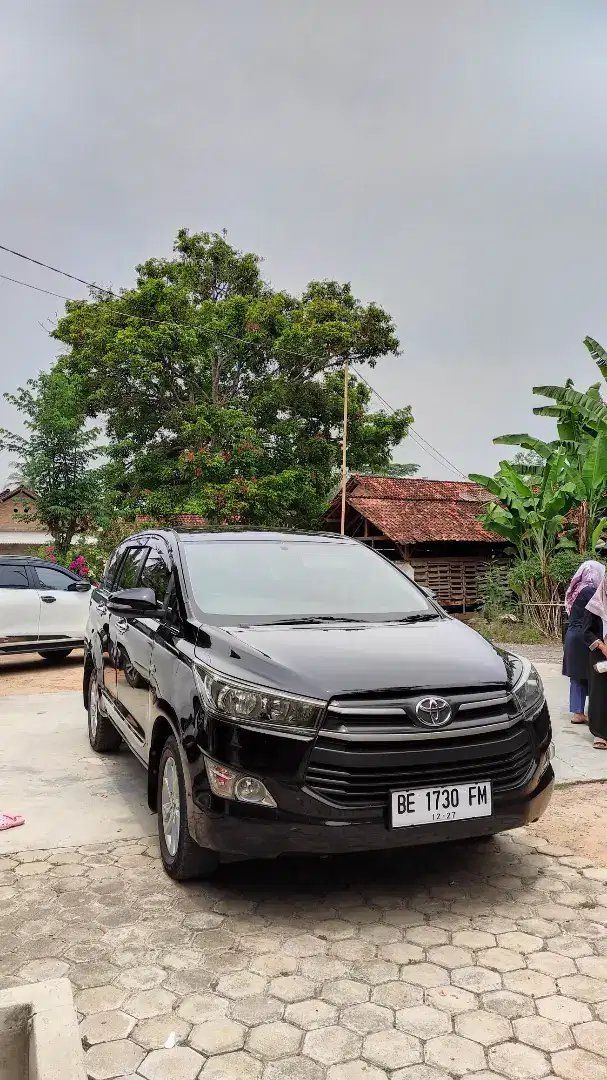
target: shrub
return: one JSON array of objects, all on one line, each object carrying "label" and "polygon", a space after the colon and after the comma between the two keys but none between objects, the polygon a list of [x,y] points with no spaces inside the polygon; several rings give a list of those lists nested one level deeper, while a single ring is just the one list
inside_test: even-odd
[{"label": "shrub", "polygon": [[481,618],[490,622],[502,615],[511,613],[514,607],[512,592],[508,582],[507,572],[504,566],[496,562],[492,562],[483,573],[482,577],[479,581],[479,595],[480,599],[479,612]]}]

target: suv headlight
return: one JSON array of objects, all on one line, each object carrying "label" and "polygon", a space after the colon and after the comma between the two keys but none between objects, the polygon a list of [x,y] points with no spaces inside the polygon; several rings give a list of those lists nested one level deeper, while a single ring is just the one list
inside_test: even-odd
[{"label": "suv headlight", "polygon": [[513,656],[515,677],[518,676],[512,688],[521,709],[526,715],[537,712],[543,703],[545,695],[541,677],[531,662],[523,658]]},{"label": "suv headlight", "polygon": [[325,708],[325,702],[309,699],[263,687],[221,674],[196,662],[193,667],[195,680],[204,706],[214,714],[233,722],[282,732],[311,737],[317,728]]}]

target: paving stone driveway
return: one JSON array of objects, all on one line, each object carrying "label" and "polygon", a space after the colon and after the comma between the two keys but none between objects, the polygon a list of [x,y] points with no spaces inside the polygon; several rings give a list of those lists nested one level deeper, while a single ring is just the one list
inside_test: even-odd
[{"label": "paving stone driveway", "polygon": [[394,856],[246,864],[226,866],[215,882],[178,887],[163,874],[155,845],[145,840],[51,852],[28,851],[0,858],[0,987],[67,975],[72,980],[89,1076],[95,1080],[136,1075],[152,1080],[410,1080],[439,1080],[466,1075],[526,1080],[555,1075],[566,1080],[607,1080],[607,871],[520,832],[490,842],[437,847]]}]

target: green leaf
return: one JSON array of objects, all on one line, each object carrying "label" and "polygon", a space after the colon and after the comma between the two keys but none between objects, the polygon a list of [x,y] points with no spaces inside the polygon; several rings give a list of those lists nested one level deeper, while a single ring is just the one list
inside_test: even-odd
[{"label": "green leaf", "polygon": [[505,477],[511,482],[516,493],[523,499],[533,497],[532,489],[525,483],[512,467],[510,462],[505,460],[500,462],[500,470]]},{"label": "green leaf", "polygon": [[601,539],[602,534],[607,528],[607,518],[602,518],[593,530],[591,538],[591,550],[593,554],[596,554],[597,546],[598,541]]},{"label": "green leaf", "polygon": [[588,336],[586,336],[583,342],[601,372],[603,378],[607,379],[607,353],[597,341]]},{"label": "green leaf", "polygon": [[607,409],[599,398],[595,398],[590,395],[576,391],[572,388],[553,386],[535,386],[532,393],[552,398],[559,404],[576,408],[580,411],[585,423],[590,423],[598,427],[603,426],[607,427]]},{"label": "green leaf", "polygon": [[526,450],[530,451],[547,460],[553,452],[553,447],[546,443],[527,434],[514,434],[498,436],[493,439],[494,444],[511,445],[519,446]]}]

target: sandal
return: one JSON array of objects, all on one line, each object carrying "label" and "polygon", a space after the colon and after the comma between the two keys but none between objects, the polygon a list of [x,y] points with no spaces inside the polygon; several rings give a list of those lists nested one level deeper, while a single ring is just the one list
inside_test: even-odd
[{"label": "sandal", "polygon": [[0,813],[0,831],[4,831],[14,827],[17,827],[24,824],[25,820],[23,816],[19,815],[13,815],[6,813]]},{"label": "sandal", "polygon": [[600,738],[596,738],[593,743],[593,748],[600,750],[607,750],[607,740]]},{"label": "sandal", "polygon": [[579,714],[575,713],[571,719],[571,724],[578,725],[585,724],[588,722],[588,718],[583,714]]}]

